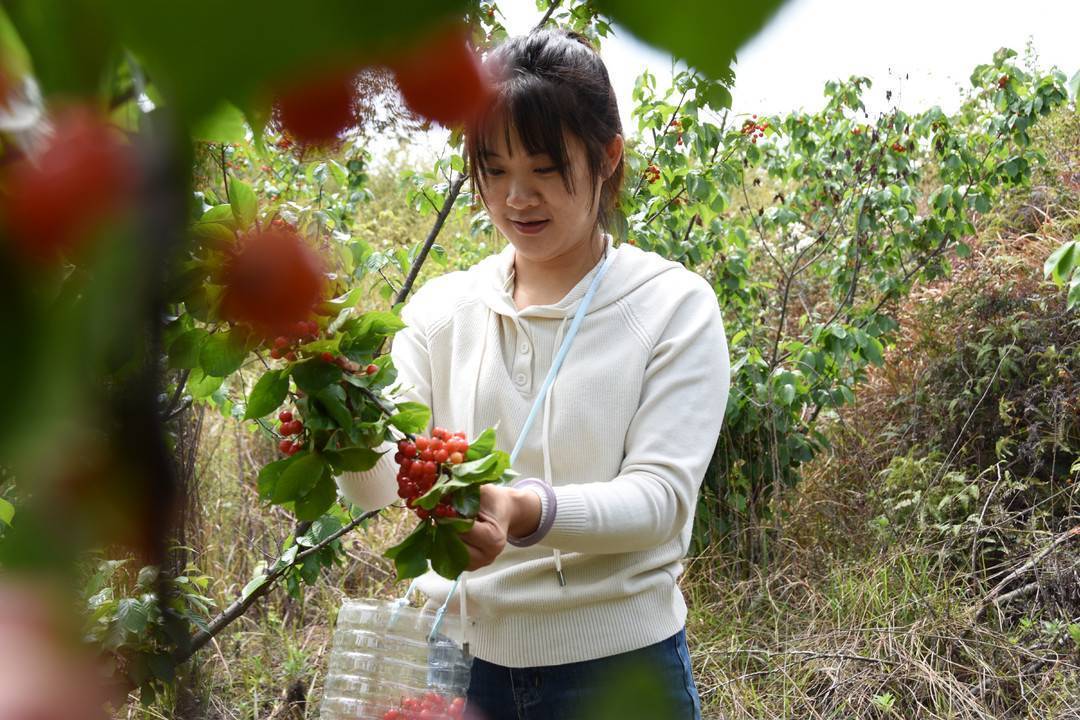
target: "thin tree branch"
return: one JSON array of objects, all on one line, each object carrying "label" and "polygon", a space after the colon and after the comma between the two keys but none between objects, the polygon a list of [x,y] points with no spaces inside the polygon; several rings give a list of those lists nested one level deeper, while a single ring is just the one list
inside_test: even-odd
[{"label": "thin tree branch", "polygon": [[412,263],[404,284],[395,297],[394,302],[395,306],[403,302],[410,292],[424,262],[451,211],[456,200],[459,195],[467,177],[465,173],[460,173],[450,185],[443,206],[439,212],[420,252]]}]

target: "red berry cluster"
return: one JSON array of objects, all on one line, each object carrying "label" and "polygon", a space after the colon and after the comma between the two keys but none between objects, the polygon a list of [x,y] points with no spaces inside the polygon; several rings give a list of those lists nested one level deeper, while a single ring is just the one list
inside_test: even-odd
[{"label": "red berry cluster", "polygon": [[437,517],[457,517],[458,513],[452,506],[448,497],[431,511],[421,508],[414,507],[415,500],[429,491],[434,485],[439,475],[450,465],[460,464],[464,461],[470,445],[462,432],[452,434],[443,428],[435,427],[431,437],[418,436],[412,441],[405,439],[399,442],[395,461],[399,463],[399,471],[397,475],[399,497],[405,500],[407,507],[414,510],[419,517],[425,520],[433,515]]},{"label": "red berry cluster", "polygon": [[906,153],[906,147],[898,142],[894,142],[891,146],[891,148],[894,152],[901,153]]},{"label": "red berry cluster", "polygon": [[750,120],[746,120],[741,129],[742,134],[750,137],[752,143],[756,144],[759,138],[763,137],[764,133],[769,127],[769,123],[757,123],[757,116],[755,113]]},{"label": "red berry cluster", "polygon": [[315,339],[319,336],[319,325],[314,321],[300,321],[293,324],[289,336],[281,335],[275,338],[270,353],[271,359],[285,359],[291,361],[295,361],[297,357],[293,346]]},{"label": "red berry cluster", "polygon": [[1010,77],[1007,75],[1002,75],[997,82],[998,87],[1002,89],[1008,84]]},{"label": "red berry cluster", "polygon": [[673,119],[669,124],[669,131],[677,133],[677,145],[682,145],[683,143],[682,122],[678,119]]},{"label": "red berry cluster", "polygon": [[851,130],[852,134],[857,136],[862,134],[863,131],[861,127],[857,127]]},{"label": "red berry cluster", "polygon": [[[298,436],[302,434],[304,429],[303,423],[300,420],[294,419],[292,412],[288,411],[281,411],[278,416],[280,422],[279,433],[283,436]],[[279,444],[279,450],[286,455],[292,455],[302,449],[304,444],[301,440],[292,441],[284,437]]]},{"label": "red berry cluster", "polygon": [[661,173],[657,165],[653,164],[650,164],[643,174],[646,180],[651,184],[657,182],[660,178]]},{"label": "red berry cluster", "polygon": [[382,720],[460,720],[464,717],[465,701],[463,697],[456,697],[450,700],[434,692],[428,692],[421,696],[403,699],[397,706],[386,711],[382,716]]}]

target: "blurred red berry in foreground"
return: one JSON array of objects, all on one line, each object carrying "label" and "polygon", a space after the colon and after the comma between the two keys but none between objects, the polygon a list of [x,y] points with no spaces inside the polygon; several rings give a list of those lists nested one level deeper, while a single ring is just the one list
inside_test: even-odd
[{"label": "blurred red berry in foreground", "polygon": [[75,251],[109,220],[130,203],[135,177],[135,162],[131,147],[125,143],[119,131],[89,109],[76,107],[67,110],[55,119],[54,131],[40,155],[19,160],[6,174],[3,212],[10,240],[21,254],[37,261],[55,261],[59,255]]},{"label": "blurred red berry in foreground", "polygon": [[483,109],[490,100],[492,93],[490,82],[479,58],[468,44],[468,31],[466,27],[455,25],[443,28],[422,40],[403,56],[394,59],[390,64],[395,73],[398,86],[406,103],[413,112],[447,126],[469,121]]},{"label": "blurred red berry in foreground", "polygon": [[318,76],[310,76],[298,79],[279,94],[276,100],[277,114],[283,128],[289,135],[304,144],[315,145],[325,145],[335,142],[343,132],[357,123],[357,97],[356,76],[354,72],[337,70]]},{"label": "blurred red berry in foreground", "polygon": [[316,253],[309,248],[298,233],[288,228],[273,228],[265,230],[252,230],[241,239],[238,247],[226,262],[222,275],[224,287],[221,305],[222,316],[229,321],[249,325],[269,338],[282,334],[297,323],[306,320],[323,299],[325,284],[322,262]]}]

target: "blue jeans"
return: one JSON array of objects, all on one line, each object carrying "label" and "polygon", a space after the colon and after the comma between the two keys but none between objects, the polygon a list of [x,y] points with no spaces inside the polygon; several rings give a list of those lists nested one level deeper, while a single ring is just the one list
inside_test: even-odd
[{"label": "blue jeans", "polygon": [[527,668],[509,668],[475,659],[472,666],[466,717],[470,720],[585,720],[610,717],[625,720],[700,720],[700,701],[693,678],[684,629],[667,639],[638,650],[599,659],[562,665]]}]

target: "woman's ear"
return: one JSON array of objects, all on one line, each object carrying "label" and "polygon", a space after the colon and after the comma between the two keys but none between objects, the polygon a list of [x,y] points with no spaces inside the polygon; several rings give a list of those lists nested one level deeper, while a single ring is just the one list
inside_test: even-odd
[{"label": "woman's ear", "polygon": [[613,174],[619,162],[622,158],[624,149],[624,140],[621,134],[616,134],[613,138],[605,147],[605,158],[606,162],[605,173],[605,180]]}]

